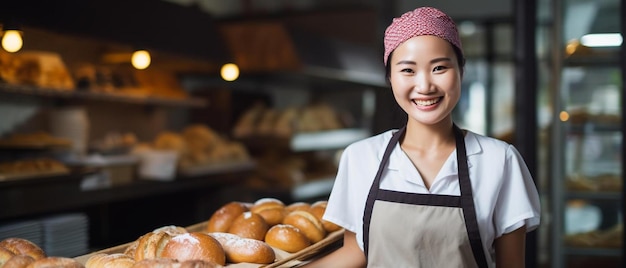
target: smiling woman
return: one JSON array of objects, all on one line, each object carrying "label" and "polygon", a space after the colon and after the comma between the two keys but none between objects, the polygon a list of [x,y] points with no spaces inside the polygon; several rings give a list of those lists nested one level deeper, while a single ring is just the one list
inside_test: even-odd
[{"label": "smiling woman", "polygon": [[385,48],[384,58],[387,74],[396,102],[407,115],[406,125],[398,130],[394,129],[347,146],[341,158],[337,177],[323,219],[346,228],[343,247],[321,259],[311,263],[308,267],[525,267],[525,233],[538,228],[540,216],[539,197],[530,173],[519,153],[512,145],[459,128],[453,121],[452,112],[460,99],[464,60],[462,47],[456,26],[452,19],[440,10],[423,6],[394,19],[385,32],[384,42]]}]

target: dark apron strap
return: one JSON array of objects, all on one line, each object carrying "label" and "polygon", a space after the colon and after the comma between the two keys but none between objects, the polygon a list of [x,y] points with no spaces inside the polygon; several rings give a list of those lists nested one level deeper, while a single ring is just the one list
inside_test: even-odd
[{"label": "dark apron strap", "polygon": [[460,199],[468,235],[473,254],[479,267],[488,267],[481,240],[474,203],[469,175],[469,171],[467,163],[467,157],[463,132],[455,123],[454,127],[454,131],[456,143],[458,171],[460,190],[461,194]]},{"label": "dark apron strap", "polygon": [[399,140],[404,134],[406,127],[404,127],[395,132],[387,146],[384,154],[379,166],[377,173],[373,182],[370,189],[366,203],[365,209],[363,217],[363,241],[364,251],[366,259],[368,255],[369,241],[369,232],[372,212],[374,203],[377,198],[377,194],[379,187],[382,174],[385,169],[391,153],[395,147]]}]

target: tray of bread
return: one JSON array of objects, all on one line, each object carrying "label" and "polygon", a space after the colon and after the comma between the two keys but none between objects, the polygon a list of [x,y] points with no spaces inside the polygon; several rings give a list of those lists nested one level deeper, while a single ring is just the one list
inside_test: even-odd
[{"label": "tray of bread", "polygon": [[[73,258],[87,268],[110,267],[183,267],[184,263],[198,265],[192,267],[229,267],[250,268],[294,267],[336,245],[342,239],[344,230],[338,226],[322,219],[326,206],[326,201],[311,203],[299,202],[287,205],[278,199],[270,198],[262,198],[253,203],[237,202],[230,202],[217,209],[208,220],[188,227],[170,225],[161,227],[140,236],[135,241]],[[113,266],[124,263],[129,266]]]},{"label": "tray of bread", "polygon": [[71,174],[69,168],[61,162],[51,158],[37,158],[35,159],[27,159],[4,162],[0,163],[0,182],[20,180],[44,178]]},{"label": "tray of bread", "polygon": [[34,132],[32,133],[15,134],[8,137],[0,138],[0,149],[43,149],[66,148],[70,148],[72,143],[70,140],[63,138],[53,136],[45,132]]}]

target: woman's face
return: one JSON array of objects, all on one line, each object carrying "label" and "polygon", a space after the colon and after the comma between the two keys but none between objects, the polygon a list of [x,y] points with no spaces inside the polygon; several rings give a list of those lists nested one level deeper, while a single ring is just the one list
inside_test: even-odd
[{"label": "woman's face", "polygon": [[461,79],[461,72],[454,49],[450,43],[436,36],[425,35],[414,37],[404,42],[394,50],[390,62],[390,81],[395,100],[408,115],[410,119],[422,124],[431,125],[441,122],[445,119],[451,119],[450,115],[460,97]]}]

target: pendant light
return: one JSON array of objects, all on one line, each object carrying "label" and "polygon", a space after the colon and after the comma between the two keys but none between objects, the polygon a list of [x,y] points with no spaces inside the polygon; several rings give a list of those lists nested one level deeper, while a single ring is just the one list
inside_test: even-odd
[{"label": "pendant light", "polygon": [[237,79],[239,75],[239,69],[237,65],[233,63],[227,63],[222,66],[220,73],[222,78],[226,81],[233,81]]},{"label": "pendant light", "polygon": [[134,52],[133,53],[131,57],[131,62],[133,66],[137,69],[141,70],[145,69],[149,66],[151,62],[151,58],[150,53],[146,50],[138,50]]},{"label": "pendant light", "polygon": [[22,48],[23,44],[22,34],[18,27],[12,26],[8,24],[4,24],[3,27],[2,38],[1,42],[2,48],[8,52],[13,53],[18,51]]}]

